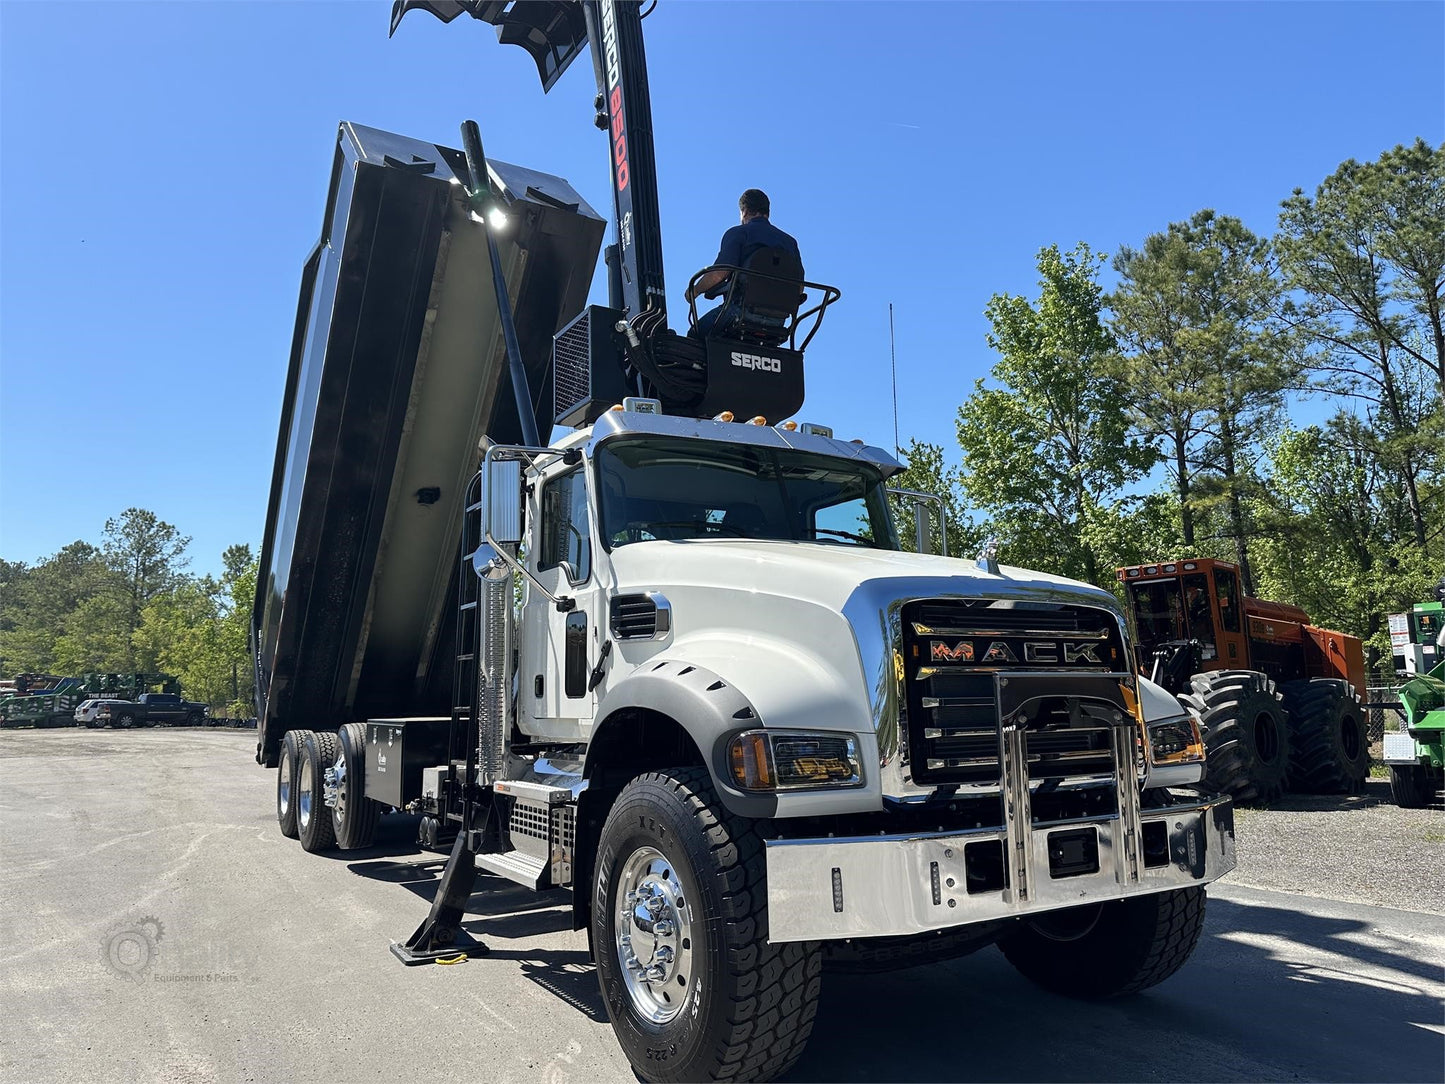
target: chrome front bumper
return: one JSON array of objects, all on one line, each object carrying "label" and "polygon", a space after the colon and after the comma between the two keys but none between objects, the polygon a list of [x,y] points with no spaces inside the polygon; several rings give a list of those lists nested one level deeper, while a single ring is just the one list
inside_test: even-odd
[{"label": "chrome front bumper", "polygon": [[[1127,815],[1039,826],[1028,833],[995,829],[920,835],[768,841],[769,940],[777,942],[912,934],[1209,883],[1232,870],[1236,865],[1232,802],[1219,797],[1195,803],[1137,811],[1141,840],[1167,840],[1167,861],[1161,853],[1151,866],[1144,847],[1133,847]],[[965,850],[968,845],[995,841],[1014,856],[1013,871],[1004,888],[969,893],[965,873]],[[1051,871],[1050,836],[1065,836],[1077,842],[1081,828],[1096,832],[1097,871],[1056,876]]]}]

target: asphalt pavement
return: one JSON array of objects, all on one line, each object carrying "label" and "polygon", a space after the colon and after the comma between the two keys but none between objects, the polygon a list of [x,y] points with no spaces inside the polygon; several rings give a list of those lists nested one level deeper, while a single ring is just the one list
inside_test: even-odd
[{"label": "asphalt pavement", "polygon": [[[565,893],[537,896],[484,875],[471,902],[469,929],[491,945],[491,955],[456,966],[402,967],[387,951],[425,916],[444,858],[414,848],[415,818],[384,818],[375,848],[313,857],[279,834],[274,817],[274,774],[253,764],[254,731],[180,730],[116,731],[0,731],[0,1080],[47,1081],[542,1081],[552,1084],[634,1080],[606,1022],[583,932],[573,932]],[[1108,1004],[1074,1003],[1031,987],[992,948],[965,959],[881,976],[827,976],[816,1029],[793,1081],[1070,1080],[1441,1080],[1445,1075],[1445,916],[1329,899],[1327,870],[1316,895],[1219,884],[1211,889],[1205,938],[1184,970],[1144,995]]]}]

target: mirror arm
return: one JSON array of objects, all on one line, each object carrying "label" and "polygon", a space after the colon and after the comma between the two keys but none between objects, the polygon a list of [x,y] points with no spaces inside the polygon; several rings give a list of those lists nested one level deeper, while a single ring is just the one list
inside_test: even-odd
[{"label": "mirror arm", "polygon": [[[507,544],[498,542],[492,535],[489,524],[483,531],[483,539],[500,558],[554,604],[558,612],[570,612],[576,608],[576,600],[568,596],[553,594],[519,561],[507,549]],[[531,465],[544,456],[565,457],[567,453],[556,449],[515,445],[490,445],[485,450],[482,467],[484,489],[482,507],[486,508],[489,497],[485,490],[490,481],[486,468],[494,458],[502,458],[498,453],[506,453],[510,456],[525,457]]]}]

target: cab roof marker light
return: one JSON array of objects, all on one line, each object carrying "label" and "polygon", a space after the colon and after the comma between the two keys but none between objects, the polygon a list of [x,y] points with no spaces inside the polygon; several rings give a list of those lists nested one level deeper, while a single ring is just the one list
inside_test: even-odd
[{"label": "cab roof marker light", "polygon": [[724,410],[714,416],[713,420],[719,422],[730,422],[734,421],[734,413],[728,410]]},{"label": "cab roof marker light", "polygon": [[624,406],[621,404],[615,404],[609,408],[609,412],[620,412],[624,411]]},{"label": "cab roof marker light", "polygon": [[798,427],[799,431],[806,435],[818,436],[831,439],[835,433],[831,427],[815,423],[807,422],[802,422]]},{"label": "cab roof marker light", "polygon": [[749,420],[748,424],[759,426],[764,426],[767,424],[767,420],[764,416],[758,415]]},{"label": "cab roof marker light", "polygon": [[798,426],[796,422],[790,421],[786,421],[778,424],[775,428],[785,431],[792,432],[797,430]]},{"label": "cab roof marker light", "polygon": [[625,397],[622,404],[623,411],[645,414],[658,415],[662,413],[660,400],[651,398],[639,397]]}]

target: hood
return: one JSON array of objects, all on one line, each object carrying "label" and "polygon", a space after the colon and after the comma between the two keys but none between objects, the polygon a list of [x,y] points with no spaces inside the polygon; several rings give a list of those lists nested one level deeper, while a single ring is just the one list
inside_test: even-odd
[{"label": "hood", "polygon": [[1118,603],[1111,593],[1070,579],[1000,564],[997,574],[988,572],[971,560],[812,542],[716,540],[702,539],[678,541],[650,541],[619,547],[610,554],[620,590],[675,586],[724,588],[797,599],[840,612],[859,590],[887,594],[889,582],[894,580],[899,591],[919,597],[938,595],[1009,598],[1080,603],[1118,611]]}]

